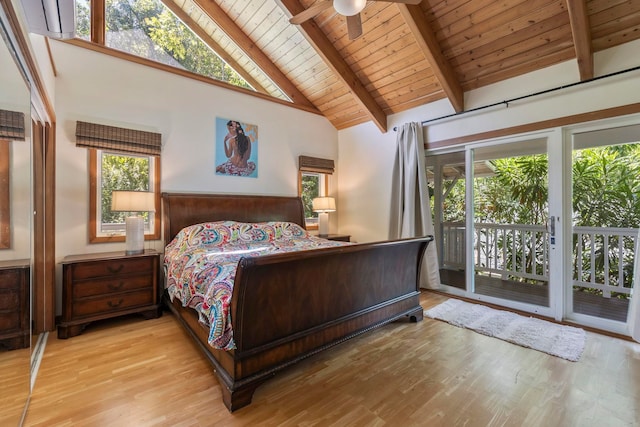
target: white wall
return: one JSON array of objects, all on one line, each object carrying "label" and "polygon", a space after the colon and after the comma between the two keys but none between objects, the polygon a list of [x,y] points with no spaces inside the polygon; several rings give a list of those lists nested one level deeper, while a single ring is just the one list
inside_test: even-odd
[{"label": "white wall", "polygon": [[[391,129],[408,122],[419,122],[452,114],[453,110],[447,101],[439,101],[391,116],[388,120],[388,133],[382,134],[371,122],[339,131],[339,148],[337,168],[340,172],[338,183],[339,193],[338,203],[340,207],[339,229],[341,233],[351,234],[354,240],[364,242],[382,240],[388,238],[389,202],[391,195],[390,182],[396,147],[396,133]],[[435,141],[468,135],[566,116],[640,102],[640,70],[626,74],[587,83],[560,91],[509,104],[473,113],[466,114],[429,124],[425,132],[426,141]],[[465,94],[465,109],[472,109],[579,81],[578,69],[575,61],[570,61],[534,73],[475,90]],[[596,54],[594,63],[596,77],[639,66],[640,40]]]},{"label": "white wall", "polygon": [[[55,109],[57,117],[56,176],[56,256],[57,262],[67,255],[74,254],[124,250],[124,243],[88,244],[89,192],[88,159],[87,149],[75,147],[75,127],[78,120],[162,133],[162,191],[238,193],[297,196],[297,160],[299,155],[309,155],[337,160],[337,131],[324,117],[165,72],[98,53],[62,42],[50,41],[57,72],[55,83]],[[214,134],[216,117],[231,118],[257,125],[259,130],[258,151],[258,178],[220,176],[215,174]],[[161,241],[144,246],[162,249]]]}]

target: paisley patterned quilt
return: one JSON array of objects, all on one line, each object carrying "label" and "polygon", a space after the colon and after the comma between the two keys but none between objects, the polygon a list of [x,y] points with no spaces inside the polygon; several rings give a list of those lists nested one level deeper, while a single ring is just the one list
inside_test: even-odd
[{"label": "paisley patterned quilt", "polygon": [[348,243],[326,240],[313,236],[297,224],[284,222],[246,223],[231,221],[221,221],[192,225],[181,230],[165,249],[164,264],[167,291],[172,301],[177,298],[183,306],[193,308],[198,312],[200,322],[210,329],[208,341],[211,346],[219,349],[230,350],[235,348],[229,311],[236,269],[239,260],[244,257],[252,257],[275,253],[296,251],[343,245]]}]

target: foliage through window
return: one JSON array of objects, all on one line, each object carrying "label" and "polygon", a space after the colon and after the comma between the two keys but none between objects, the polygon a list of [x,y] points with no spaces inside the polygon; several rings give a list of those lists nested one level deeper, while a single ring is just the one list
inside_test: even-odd
[{"label": "foliage through window", "polygon": [[[244,88],[251,88],[248,83],[231,68],[159,0],[106,0],[105,22],[106,28],[106,46],[191,72],[226,82]],[[90,0],[76,0],[76,37],[89,40],[91,31]]]},{"label": "foliage through window", "polygon": [[[90,235],[90,241],[94,242],[105,241],[112,241],[114,237],[122,237],[125,229],[125,217],[129,214],[125,212],[111,212],[112,192],[117,190],[136,191],[154,191],[157,195],[159,171],[158,158],[153,156],[142,156],[107,152],[102,150],[91,150],[93,153],[91,157],[92,183],[92,191],[95,195],[95,204],[92,208],[93,218],[90,218],[90,226],[93,231]],[[159,227],[156,228],[158,209],[155,214],[147,212],[141,214],[145,220],[145,235],[150,235],[154,238],[159,238]]]},{"label": "foliage through window", "polygon": [[325,174],[308,172],[299,172],[299,192],[304,206],[306,227],[309,229],[316,229],[318,225],[318,213],[313,211],[312,206],[313,198],[325,196],[327,195],[327,178]]},{"label": "foliage through window", "polygon": [[[640,182],[637,178],[640,174],[640,142],[575,150],[573,154],[572,183],[573,227],[640,229]],[[474,223],[482,223],[525,225],[543,223],[548,215],[548,160],[546,155],[528,155],[488,161],[493,173],[476,177],[474,181]],[[609,259],[611,276],[608,280],[612,284],[623,278],[622,286],[629,289],[632,285],[633,258],[635,251],[632,239],[619,241],[613,238],[607,240],[594,238],[593,242],[587,242],[581,252],[583,266],[589,264],[591,253],[595,253],[596,275],[594,282],[602,283],[606,280],[602,276],[605,259]],[[443,182],[447,192],[442,208],[443,221],[465,221],[465,192],[464,179],[460,178]],[[579,256],[575,249],[579,244],[573,236],[574,258]],[[617,268],[625,268],[630,270],[621,275]],[[515,241],[505,245],[516,246],[522,243]],[[578,279],[578,271],[573,271],[573,279]],[[516,258],[508,262],[523,262]],[[428,174],[433,175],[433,170],[428,168]],[[622,298],[628,298],[624,295],[613,295]],[[590,275],[591,269],[582,273]],[[581,278],[588,282],[592,278]],[[432,197],[433,188],[431,184],[430,191]],[[605,257],[605,250],[610,253]]]}]

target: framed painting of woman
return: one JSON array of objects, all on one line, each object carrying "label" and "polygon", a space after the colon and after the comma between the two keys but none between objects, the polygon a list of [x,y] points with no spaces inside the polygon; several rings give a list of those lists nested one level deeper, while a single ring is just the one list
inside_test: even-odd
[{"label": "framed painting of woman", "polygon": [[236,120],[221,118],[216,118],[216,160],[216,175],[223,175],[247,177],[257,177],[258,171],[257,155],[258,149],[258,126],[249,124]]}]

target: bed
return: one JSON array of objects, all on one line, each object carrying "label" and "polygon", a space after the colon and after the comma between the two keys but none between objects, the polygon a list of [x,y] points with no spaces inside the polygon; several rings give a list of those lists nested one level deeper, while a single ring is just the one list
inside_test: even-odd
[{"label": "bed", "polygon": [[[240,258],[237,264],[229,308],[233,334],[233,349],[225,350],[212,347],[209,343],[211,331],[201,323],[195,310],[183,307],[178,298],[171,299],[165,289],[164,301],[212,365],[221,385],[223,402],[230,412],[250,404],[256,388],[279,371],[309,356],[370,330],[401,318],[419,322],[423,317],[423,310],[419,303],[419,273],[422,256],[432,237],[426,237],[362,244],[349,244],[317,249]],[[274,221],[289,222],[304,227],[304,213],[301,200],[296,197],[174,193],[162,193],[164,243],[168,246],[183,228],[198,224],[219,221],[236,221],[247,223]]]}]

